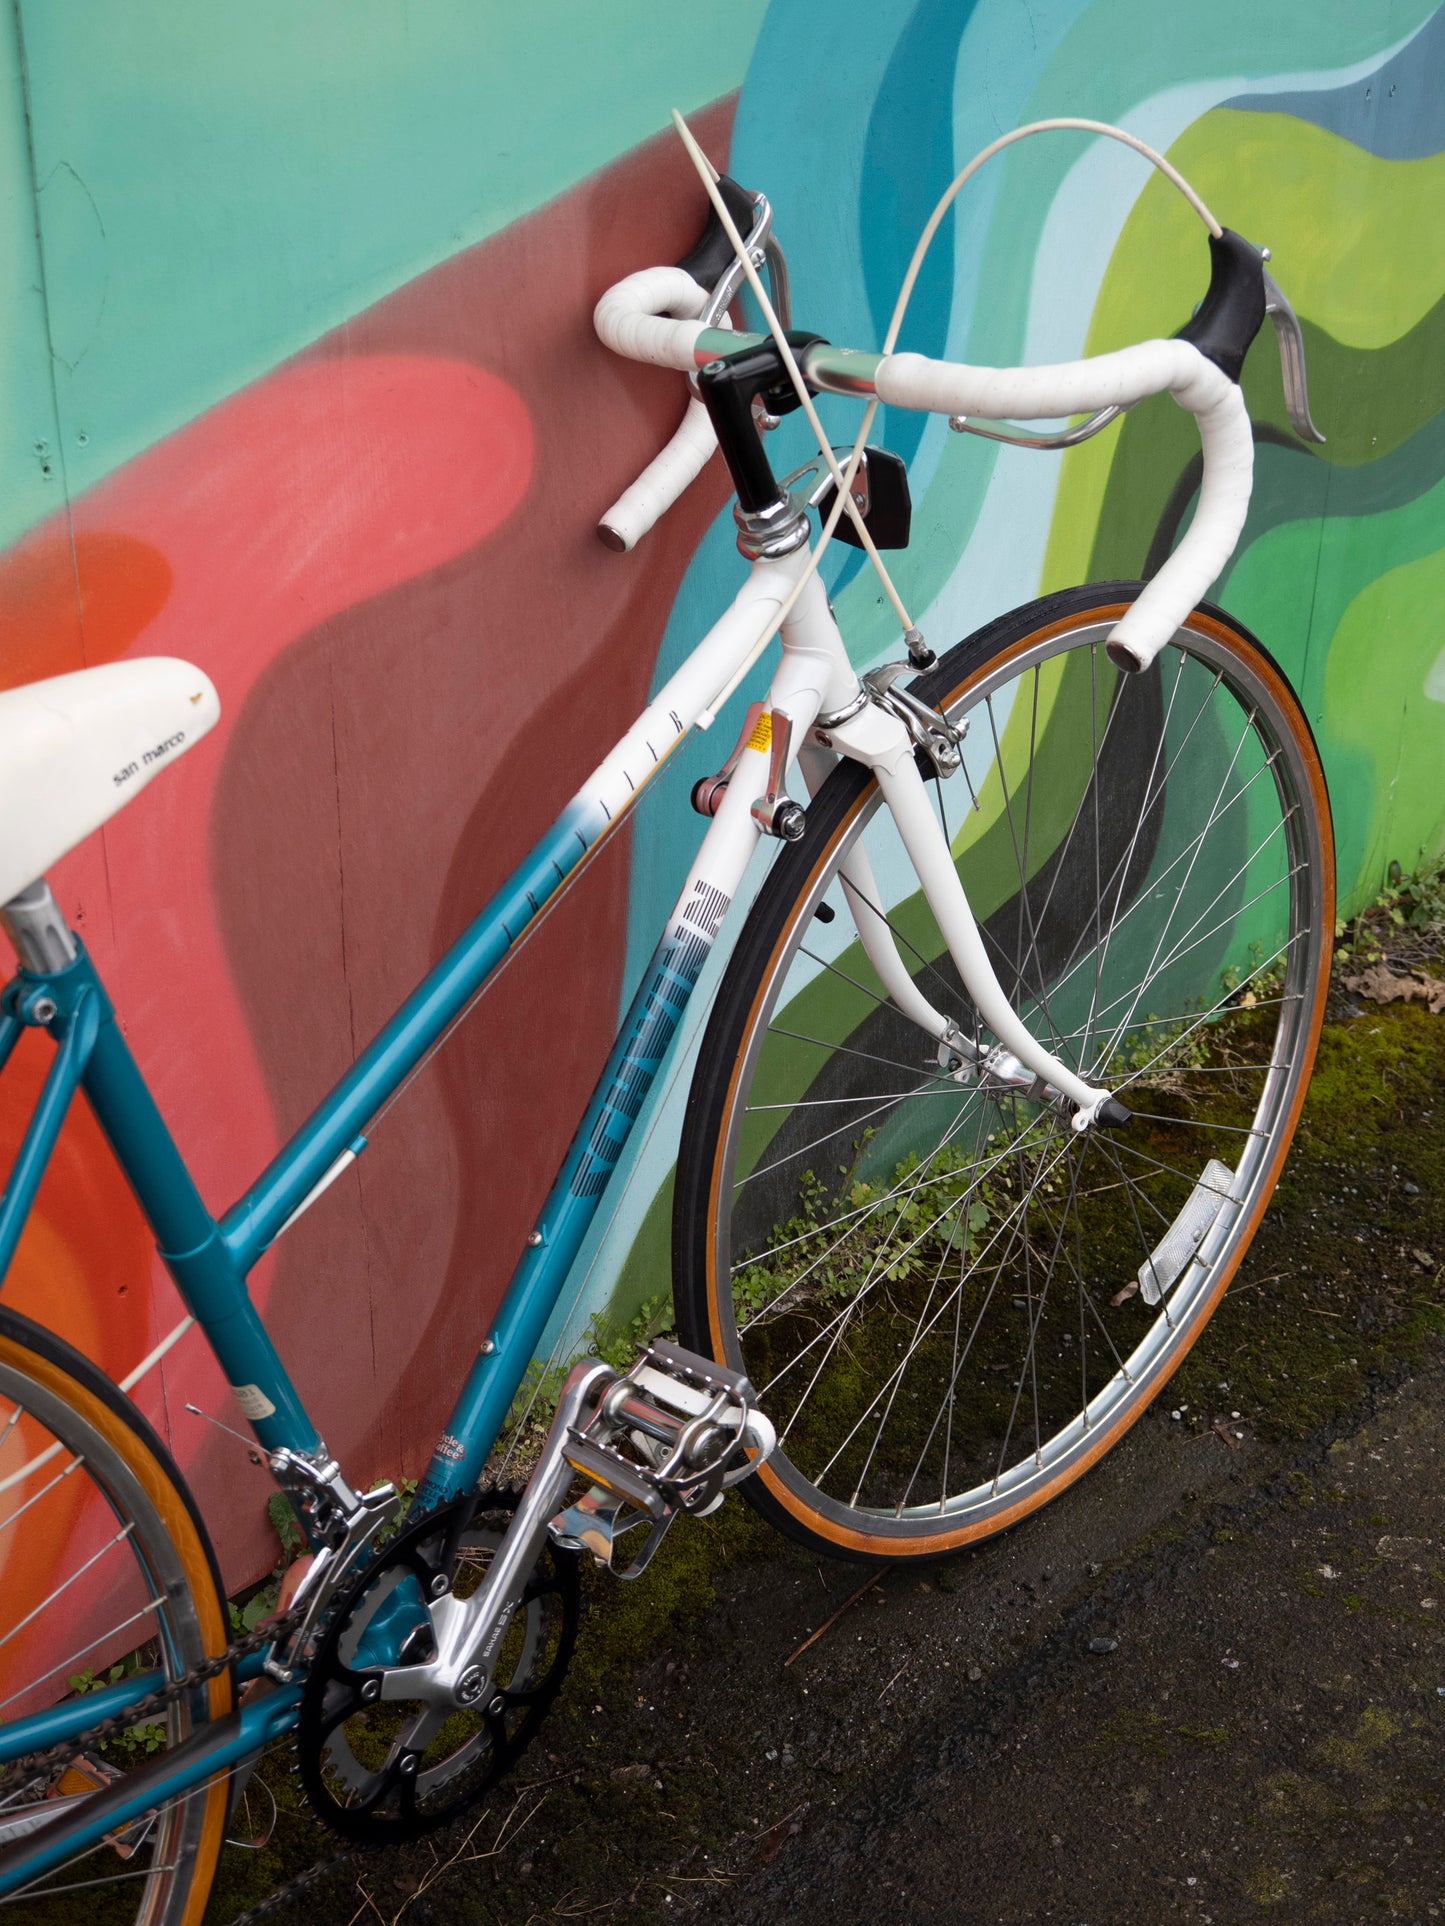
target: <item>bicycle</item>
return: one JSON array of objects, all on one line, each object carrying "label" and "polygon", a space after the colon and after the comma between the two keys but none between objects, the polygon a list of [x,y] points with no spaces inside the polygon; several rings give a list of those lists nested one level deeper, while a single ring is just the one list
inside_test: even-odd
[{"label": "bicycle", "polygon": [[[1210,227],[1210,290],[1178,337],[1051,369],[982,370],[893,351],[903,303],[879,355],[787,331],[786,271],[765,198],[713,177],[687,136],[713,211],[684,264],[631,275],[602,297],[595,323],[610,347],[695,379],[679,435],[602,520],[609,545],[630,549],[721,446],[748,576],[736,598],[531,853],[245,1194],[217,1219],[200,1199],[44,871],[214,724],[220,703],[204,673],[180,661],[126,661],[0,695],[8,827],[0,853],[0,914],[20,961],[0,1006],[0,1068],[26,1028],[46,1028],[57,1048],[0,1205],[0,1275],[9,1263],[70,1099],[83,1089],[311,1547],[281,1614],[234,1642],[204,1521],[158,1437],[117,1387],[54,1335],[0,1307],[0,1547],[7,1592],[0,1761],[0,1897],[50,1918],[79,1887],[150,1923],[199,1919],[239,1783],[262,1748],[292,1731],[312,1805],[347,1840],[400,1840],[445,1822],[482,1794],[526,1746],[560,1685],[578,1628],[577,1553],[640,1575],[677,1515],[706,1513],[736,1484],[784,1531],[835,1554],[874,1559],[936,1558],[1027,1516],[1115,1444],[1179,1363],[1233,1275],[1276,1181],[1299,1111],[1323,1015],[1334,901],[1328,794],[1307,721],[1265,649],[1223,611],[1199,602],[1243,527],[1253,444],[1237,376],[1267,312],[1279,331],[1291,420],[1311,437],[1299,327],[1257,249],[1220,226],[1164,160],[1117,130],[1071,121],[1136,145],[1185,190]],[[722,767],[691,793],[708,829],[585,1115],[404,1522],[391,1486],[355,1491],[314,1427],[245,1292],[245,1273],[365,1148],[368,1123],[618,825],[695,724],[709,722],[777,633],[780,660]],[[889,582],[877,551],[906,542],[909,506],[902,464],[865,441],[878,402],[948,413],[962,429],[1040,447],[1072,445],[1148,394],[1169,391],[1200,421],[1205,471],[1195,520],[1153,581],[1067,590],[1011,612],[936,659]],[[489,1455],[752,856],[776,849],[715,996],[679,1146],[673,1277],[680,1344],[657,1341],[625,1372],[585,1358],[566,1377],[539,1462],[522,1490],[482,1484]],[[855,674],[816,568],[833,533],[866,549],[898,610],[909,660]],[[822,392],[868,400],[857,441],[776,481],[761,430]],[[97,1693],[59,1697],[71,1668],[140,1653]],[[990,423],[1092,412],[1080,426],[1034,437]],[[746,280],[768,331],[734,329],[728,314]],[[796,763],[811,801],[787,793]]]}]

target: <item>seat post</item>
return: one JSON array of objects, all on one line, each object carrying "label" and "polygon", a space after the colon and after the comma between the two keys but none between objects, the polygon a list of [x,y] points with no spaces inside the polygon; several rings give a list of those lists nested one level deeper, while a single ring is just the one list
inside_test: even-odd
[{"label": "seat post", "polygon": [[76,959],[76,944],[59,910],[47,881],[42,876],[0,907],[0,922],[14,947],[22,967],[35,974],[47,974],[61,971]]}]

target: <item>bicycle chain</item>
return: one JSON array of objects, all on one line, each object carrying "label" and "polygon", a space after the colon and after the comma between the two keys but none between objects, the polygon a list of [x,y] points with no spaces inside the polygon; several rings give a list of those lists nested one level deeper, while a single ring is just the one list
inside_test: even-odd
[{"label": "bicycle chain", "polygon": [[96,1748],[121,1732],[165,1710],[172,1703],[224,1673],[237,1662],[288,1637],[302,1622],[305,1608],[298,1608],[282,1617],[272,1618],[228,1644],[222,1653],[198,1663],[179,1678],[133,1702],[122,1711],[49,1748],[16,1758],[0,1774],[0,1798],[35,1776],[68,1766],[88,1749]]}]

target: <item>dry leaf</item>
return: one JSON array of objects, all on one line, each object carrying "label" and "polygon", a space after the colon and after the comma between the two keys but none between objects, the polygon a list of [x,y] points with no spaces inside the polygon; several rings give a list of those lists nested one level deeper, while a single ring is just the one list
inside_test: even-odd
[{"label": "dry leaf", "polygon": [[1347,989],[1370,1000],[1383,1004],[1398,1000],[1422,999],[1433,1014],[1445,1013],[1445,980],[1414,974],[1400,975],[1382,962],[1357,975],[1344,977],[1344,984]]},{"label": "dry leaf", "polygon": [[1128,1281],[1120,1290],[1111,1297],[1110,1304],[1112,1308],[1117,1308],[1130,1298],[1138,1293],[1140,1287],[1137,1277]]},{"label": "dry leaf", "polygon": [[797,1835],[801,1829],[801,1821],[795,1816],[789,1816],[765,1832],[759,1840],[759,1854],[765,1862],[771,1862],[790,1838]]}]

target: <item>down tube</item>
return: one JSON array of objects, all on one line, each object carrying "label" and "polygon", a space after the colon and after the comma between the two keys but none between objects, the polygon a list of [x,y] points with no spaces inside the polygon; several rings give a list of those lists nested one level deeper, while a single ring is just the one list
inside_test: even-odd
[{"label": "down tube", "polygon": [[635,1121],[658,1074],[758,836],[748,816],[749,771],[738,772],[643,977],[607,1063],[506,1294],[487,1349],[474,1364],[418,1492],[418,1504],[435,1505],[474,1486],[540,1339]]}]

